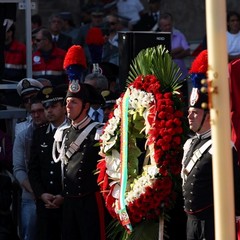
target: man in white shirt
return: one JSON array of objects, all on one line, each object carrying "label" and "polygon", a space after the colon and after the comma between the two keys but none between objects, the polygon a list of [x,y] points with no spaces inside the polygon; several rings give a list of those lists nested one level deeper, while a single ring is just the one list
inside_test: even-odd
[{"label": "man in white shirt", "polygon": [[120,0],[117,2],[117,6],[118,14],[121,16],[129,18],[129,17],[131,18],[130,23],[132,25],[136,24],[140,19],[140,16],[144,10],[144,7],[140,0]]}]

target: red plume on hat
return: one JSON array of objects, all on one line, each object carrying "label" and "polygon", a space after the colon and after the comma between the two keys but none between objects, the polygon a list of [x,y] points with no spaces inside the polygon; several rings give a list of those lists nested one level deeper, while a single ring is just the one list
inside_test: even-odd
[{"label": "red plume on hat", "polygon": [[208,68],[208,54],[207,50],[203,50],[194,60],[192,63],[189,73],[191,74],[191,76],[193,87],[200,88],[201,86],[201,81],[202,79],[206,79],[206,76]]},{"label": "red plume on hat", "polygon": [[64,61],[64,66],[63,64],[64,69],[66,69],[71,65],[76,64],[81,66],[85,68],[87,68],[86,59],[85,55],[84,50],[80,45],[74,45],[70,47],[67,52]]},{"label": "red plume on hat", "polygon": [[[192,82],[192,90],[190,98],[190,106],[194,107],[201,108],[203,103],[207,103],[208,101],[208,94],[201,91],[201,89],[203,86],[202,80],[207,78],[208,64],[208,54],[207,50],[203,50],[195,59],[192,64],[190,71],[189,70]],[[206,104],[204,104],[205,108],[207,108]]]},{"label": "red plume on hat", "polygon": [[195,59],[192,64],[191,68],[189,72],[192,73],[201,73],[206,74],[206,73],[208,69],[208,54],[207,50],[203,50]]},{"label": "red plume on hat", "polygon": [[73,80],[77,80],[81,81],[83,70],[87,68],[86,58],[85,56],[84,49],[79,45],[72,45],[68,50],[65,57],[63,66],[66,71],[68,75],[68,79],[71,81]]},{"label": "red plume on hat", "polygon": [[90,28],[86,36],[86,44],[87,44],[91,55],[92,63],[100,63],[102,58],[102,53],[103,45],[105,41],[104,36],[101,29],[97,27],[92,27],[94,28]]}]

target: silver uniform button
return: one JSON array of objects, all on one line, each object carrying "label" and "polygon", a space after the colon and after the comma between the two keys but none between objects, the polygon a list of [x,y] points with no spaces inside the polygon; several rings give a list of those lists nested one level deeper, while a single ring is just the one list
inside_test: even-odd
[{"label": "silver uniform button", "polygon": [[52,171],[50,171],[51,176],[54,172]]},{"label": "silver uniform button", "polygon": [[53,184],[53,181],[50,181],[50,184]]}]

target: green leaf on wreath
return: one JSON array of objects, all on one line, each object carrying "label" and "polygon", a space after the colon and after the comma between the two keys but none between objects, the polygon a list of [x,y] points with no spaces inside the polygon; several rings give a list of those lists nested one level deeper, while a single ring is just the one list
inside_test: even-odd
[{"label": "green leaf on wreath", "polygon": [[127,83],[129,84],[135,80],[137,76],[142,75],[147,76],[145,75],[151,74],[156,76],[160,82],[162,91],[165,92],[167,91],[175,93],[181,87],[181,83],[180,78],[182,74],[178,65],[173,61],[169,52],[163,45],[158,45],[158,46],[141,50],[132,62],[130,66],[129,77],[128,75]]}]

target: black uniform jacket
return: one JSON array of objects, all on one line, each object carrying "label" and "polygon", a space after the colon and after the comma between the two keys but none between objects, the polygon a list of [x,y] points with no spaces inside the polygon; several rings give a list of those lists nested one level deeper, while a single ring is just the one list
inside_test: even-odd
[{"label": "black uniform jacket", "polygon": [[[97,127],[94,127],[83,141],[79,148],[71,157],[68,161],[64,168],[64,196],[73,197],[79,197],[87,195],[94,192],[99,191],[99,187],[97,183],[97,175],[93,173],[96,171],[96,167],[97,163],[100,158],[99,154],[99,146],[97,146],[98,141],[95,138]],[[87,126],[80,129],[77,129],[72,126],[64,131],[64,136],[66,133],[65,147],[67,151],[69,146],[82,132]],[[91,121],[89,124],[93,122]]]},{"label": "black uniform jacket", "polygon": [[[186,212],[190,214],[197,214],[203,212],[212,208],[213,210],[213,185],[212,162],[212,154],[210,149],[211,145],[202,155],[194,166],[189,174],[186,179],[183,185],[184,207]],[[226,161],[229,161],[229,165],[233,163],[234,175],[235,194],[236,210],[239,209],[240,191],[240,179],[239,168],[237,164],[237,153],[234,147],[232,148],[233,154],[233,162],[231,159],[230,161],[226,159]],[[193,149],[199,149],[206,142],[211,138],[211,134],[210,136],[204,137],[200,141]],[[186,158],[183,164],[186,166],[192,156],[186,155]]]},{"label": "black uniform jacket", "polygon": [[61,194],[62,190],[61,169],[61,162],[56,163],[53,161],[52,154],[52,148],[54,139],[53,136],[54,135],[51,130],[50,125],[45,125],[39,128],[34,131],[29,164],[29,180],[35,195],[39,198],[44,193],[50,193],[55,195],[57,194]]}]

